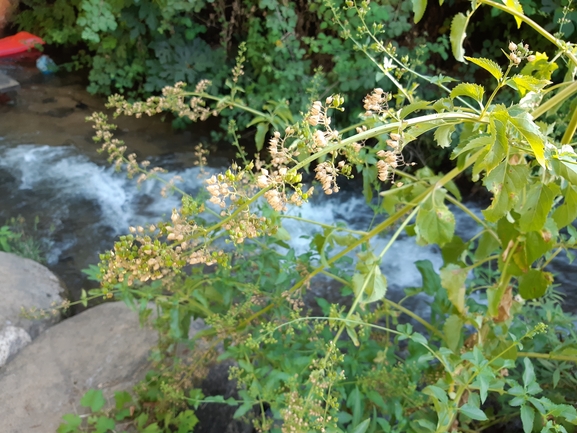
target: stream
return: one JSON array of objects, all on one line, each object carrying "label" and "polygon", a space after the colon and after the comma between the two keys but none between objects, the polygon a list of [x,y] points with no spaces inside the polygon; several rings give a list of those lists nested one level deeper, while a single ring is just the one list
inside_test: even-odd
[{"label": "stream", "polygon": [[[111,248],[117,236],[126,233],[129,226],[154,223],[164,216],[169,216],[172,209],[179,206],[178,195],[161,198],[160,187],[156,182],[145,182],[140,188],[122,172],[117,173],[97,151],[98,145],[92,141],[93,129],[84,119],[94,111],[102,111],[104,101],[87,93],[81,80],[73,75],[44,76],[33,67],[0,63],[1,71],[20,81],[22,87],[11,101],[0,102],[0,227],[9,218],[23,216],[29,224],[37,218],[39,233],[43,234],[47,266],[65,282],[73,297],[78,298],[81,289],[95,287],[80,270],[98,262],[98,254]],[[185,180],[179,187],[193,195],[204,185],[198,168],[193,168],[193,147],[199,143],[210,144],[209,131],[205,125],[195,125],[195,132],[174,132],[169,122],[164,122],[158,117],[142,119],[124,118],[118,120],[117,137],[125,140],[130,152],[135,152],[139,159],[149,159],[153,165],[169,169],[167,176],[179,175]],[[413,238],[404,236],[394,243],[393,250],[385,256],[382,268],[389,282],[389,296],[395,300],[401,299],[403,287],[420,287],[421,277],[414,263],[418,260],[430,260],[437,270],[443,263],[438,247],[418,247]],[[313,219],[326,224],[345,222],[353,229],[367,230],[373,215],[360,195],[354,195],[346,189],[338,194],[308,203],[301,208],[291,209],[291,214]],[[577,268],[560,256],[550,266],[562,291],[566,293],[565,310],[577,312],[577,295],[573,289],[577,276]],[[294,235],[290,243],[299,253],[305,251],[316,229],[293,220],[285,220],[285,228]],[[457,233],[466,238],[474,235],[476,227],[457,213]],[[210,156],[209,171],[228,166],[231,155]],[[422,316],[427,308],[427,297],[423,294],[413,308]],[[377,252],[387,243],[384,236],[373,243]],[[325,292],[336,289],[328,284],[318,295],[334,298]]]}]

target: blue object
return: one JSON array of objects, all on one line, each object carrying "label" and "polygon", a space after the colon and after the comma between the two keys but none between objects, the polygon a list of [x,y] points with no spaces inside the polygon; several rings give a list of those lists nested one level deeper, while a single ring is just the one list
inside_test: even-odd
[{"label": "blue object", "polygon": [[44,74],[50,74],[55,72],[58,70],[58,66],[55,63],[50,57],[46,55],[42,55],[37,59],[36,64],[37,68]]}]

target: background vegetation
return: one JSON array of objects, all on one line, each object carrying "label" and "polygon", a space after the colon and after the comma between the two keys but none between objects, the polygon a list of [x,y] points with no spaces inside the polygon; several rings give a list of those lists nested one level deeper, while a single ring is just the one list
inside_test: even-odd
[{"label": "background vegetation", "polygon": [[[229,117],[228,129],[239,156],[228,171],[206,179],[206,192],[194,198],[169,181],[167,187],[183,195],[182,208],[174,210],[170,220],[132,229],[101,257],[100,269],[92,271],[103,287],[83,294],[82,304],[93,298],[118,298],[139,309],[143,320],[150,316],[149,301],[157,304],[155,324],[163,336],[156,355],[156,368],[136,390],[137,399],[120,392],[114,410],[107,411],[100,392],[91,390],[80,402],[95,413],[87,418],[67,414],[59,432],[120,430],[127,425],[145,432],[191,431],[198,422],[194,412],[201,403],[236,405],[235,417],[247,417],[259,432],[476,432],[507,428],[526,432],[576,431],[576,348],[573,318],[565,314],[548,265],[560,253],[572,260],[577,234],[577,154],[574,150],[577,49],[568,39],[575,30],[572,5],[482,1],[444,4],[377,2],[125,2],[93,1],[55,2],[56,9],[32,0],[17,20],[55,42],[85,45],[76,64],[89,66],[92,92],[125,92],[109,99],[117,114],[139,115],[168,111],[189,122],[219,114]],[[375,211],[374,221],[362,230],[304,221],[321,229],[301,255],[288,244],[291,236],[282,226],[286,208],[307,202],[312,192],[303,181],[307,170],[314,172],[318,189],[328,196],[339,193],[340,183],[355,175],[363,178],[362,192]],[[405,298],[397,304],[386,297],[388,282],[379,265],[400,236],[414,236],[419,245],[435,244],[442,250],[443,266],[438,271],[428,262],[417,262],[423,287],[405,289]],[[113,162],[145,181],[156,173],[128,156],[104,114],[94,114],[96,137]],[[238,397],[204,396],[196,386],[196,373],[217,359],[234,361],[229,375],[239,384]],[[466,177],[480,183],[493,197],[480,216],[463,205],[455,180]],[[415,167],[409,157],[413,144],[428,131],[437,150],[434,157],[451,161],[439,172],[426,166],[427,153]],[[339,302],[312,296],[321,274],[342,286]],[[459,208],[480,227],[469,239],[456,236],[454,208]],[[245,126],[253,128],[257,150],[267,149],[266,159],[246,153],[237,138]],[[483,39],[483,31],[501,22],[519,34],[506,42]],[[406,307],[406,300],[424,291],[431,299],[431,311],[421,317]],[[192,318],[204,318],[209,329],[189,339],[188,331]],[[468,66],[438,68],[434,59],[451,57]],[[444,20],[423,18],[440,10]],[[472,44],[465,33],[474,33],[480,45]],[[182,345],[194,351],[191,357],[182,356]]]}]

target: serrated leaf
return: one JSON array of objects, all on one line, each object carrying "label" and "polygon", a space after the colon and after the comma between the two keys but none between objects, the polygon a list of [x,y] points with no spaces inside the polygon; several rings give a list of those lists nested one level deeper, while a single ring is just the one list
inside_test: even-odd
[{"label": "serrated leaf", "polygon": [[447,294],[450,301],[460,314],[465,314],[465,295],[466,291],[465,282],[469,271],[454,264],[450,264],[440,270],[441,285],[447,290]]},{"label": "serrated leaf", "polygon": [[117,391],[114,396],[116,409],[119,410],[123,408],[125,404],[131,403],[132,401],[132,397],[129,392],[123,391]]},{"label": "serrated leaf", "polygon": [[482,159],[482,161],[478,161],[479,165],[475,163],[474,173],[480,173],[481,169],[485,170],[487,175],[504,160],[507,155],[509,150],[507,133],[507,123],[509,116],[506,110],[500,110],[498,109],[491,113],[489,129],[492,137],[492,145]]},{"label": "serrated leaf", "polygon": [[556,175],[560,176],[564,178],[574,185],[577,185],[577,162],[569,159],[565,157],[560,157],[562,158],[552,160],[551,162],[552,168]]},{"label": "serrated leaf", "polygon": [[[531,62],[527,62],[521,71],[521,75],[530,75],[536,78],[544,80],[550,80],[553,72],[558,69],[558,65],[554,62],[550,62],[546,53],[534,52],[535,60]],[[570,80],[563,80],[566,81],[572,81]]]},{"label": "serrated leaf", "polygon": [[451,146],[451,136],[455,129],[455,125],[451,124],[441,126],[435,130],[434,137],[439,147],[444,148]]},{"label": "serrated leaf", "polygon": [[[360,302],[367,303],[375,302],[381,299],[386,295],[387,287],[387,281],[385,276],[381,272],[379,267],[376,264],[372,276],[364,273],[355,273],[352,278],[353,291],[356,297],[363,291]],[[369,280],[365,283],[366,277]]]},{"label": "serrated leaf", "polygon": [[[510,8],[521,14],[525,14],[522,7],[518,0],[505,0],[505,5]],[[520,28],[522,21],[521,19],[515,16],[514,17],[518,28]]]},{"label": "serrated leaf", "polygon": [[527,193],[527,197],[524,204],[518,209],[521,216],[519,220],[519,226],[522,232],[537,231],[542,229],[546,221],[548,214],[552,207],[554,199],[554,195],[550,188],[541,182],[537,182],[530,187]]},{"label": "serrated leaf", "polygon": [[527,404],[523,404],[520,408],[520,414],[522,422],[523,428],[524,433],[531,433],[533,430],[533,426],[534,422],[535,412],[533,408]]},{"label": "serrated leaf", "polygon": [[414,15],[415,13],[414,20],[415,24],[419,22],[422,18],[424,14],[425,10],[427,6],[427,0],[412,0],[413,9]]},{"label": "serrated leaf", "polygon": [[519,277],[519,294],[525,299],[529,300],[539,298],[543,296],[549,286],[553,281],[553,277],[551,273],[542,271],[535,269],[529,269],[528,272]]},{"label": "serrated leaf", "polygon": [[454,17],[451,23],[450,38],[451,45],[453,54],[456,60],[461,62],[465,62],[464,56],[464,52],[463,43],[466,36],[466,29],[468,22],[468,17],[461,13],[457,13]]},{"label": "serrated leaf", "polygon": [[499,81],[503,76],[502,70],[498,64],[492,60],[484,58],[477,58],[469,57],[465,56],[465,59],[473,63],[489,72],[492,75]]},{"label": "serrated leaf", "polygon": [[102,390],[89,389],[80,400],[80,404],[84,407],[89,407],[92,412],[96,412],[100,410],[105,405],[105,401]]},{"label": "serrated leaf", "polygon": [[516,75],[507,80],[507,85],[514,88],[519,91],[521,96],[525,96],[527,92],[534,92],[538,93],[545,87],[551,83],[551,81],[536,78],[530,75]]},{"label": "serrated leaf", "polygon": [[485,90],[483,86],[477,84],[469,83],[460,83],[451,90],[450,97],[453,99],[459,96],[465,96],[470,97],[476,100],[477,102],[482,103],[483,98]]},{"label": "serrated leaf", "polygon": [[536,378],[534,368],[532,363],[530,359],[526,357],[523,360],[524,365],[523,380],[524,387],[526,388],[532,383],[536,381]]},{"label": "serrated leaf", "polygon": [[426,338],[421,334],[417,332],[414,332],[410,337],[411,340],[423,346],[428,346],[428,342]]},{"label": "serrated leaf", "polygon": [[448,400],[446,392],[441,388],[437,386],[433,385],[429,385],[422,390],[422,393],[433,397],[439,402],[444,404],[448,403]]},{"label": "serrated leaf", "polygon": [[112,431],[116,428],[116,424],[114,420],[104,416],[99,416],[95,424],[96,432],[107,432]]},{"label": "serrated leaf", "polygon": [[474,420],[483,421],[487,420],[488,419],[484,412],[479,408],[475,407],[468,403],[465,404],[459,408],[459,411],[466,416]]},{"label": "serrated leaf", "polygon": [[515,205],[518,201],[522,193],[528,177],[529,171],[526,165],[509,165],[507,161],[503,161],[485,178],[483,183],[494,195],[491,205],[486,209],[482,211],[486,219],[490,222],[495,222],[507,214]]},{"label": "serrated leaf", "polygon": [[428,101],[416,101],[402,108],[399,113],[399,117],[400,119],[404,119],[410,114],[416,111],[424,109],[431,109],[432,107],[430,102]]},{"label": "serrated leaf", "polygon": [[469,137],[461,142],[454,150],[451,156],[451,159],[454,159],[466,152],[482,147],[489,146],[494,142],[494,138],[489,135],[483,134],[473,137]]},{"label": "serrated leaf", "polygon": [[556,224],[559,229],[563,228],[567,226],[573,222],[577,217],[577,187],[572,185],[568,185],[564,193],[564,199],[563,204],[556,208],[552,215],[552,217]]},{"label": "serrated leaf", "polygon": [[478,376],[476,382],[479,387],[479,395],[481,403],[485,402],[488,395],[488,391],[490,387],[492,381],[494,381],[495,377],[493,373],[490,369],[484,368]]},{"label": "serrated leaf", "polygon": [[542,167],[546,168],[546,163],[544,153],[544,149],[545,145],[543,137],[539,128],[534,122],[530,114],[526,112],[522,112],[517,115],[509,117],[509,121],[513,128],[527,140],[537,160]]},{"label": "serrated leaf", "polygon": [[421,206],[417,214],[416,223],[416,229],[420,239],[428,243],[435,243],[442,246],[453,238],[455,227],[455,218],[453,214],[444,203],[445,192],[437,190],[431,194]]},{"label": "serrated leaf", "polygon": [[433,104],[433,109],[439,113],[448,111],[452,111],[454,107],[453,104],[452,100],[449,98],[442,98],[438,100]]},{"label": "serrated leaf", "polygon": [[82,422],[82,418],[75,414],[66,414],[62,416],[63,421],[67,424],[60,424],[57,430],[57,433],[73,433],[78,431],[77,429],[81,426]]}]

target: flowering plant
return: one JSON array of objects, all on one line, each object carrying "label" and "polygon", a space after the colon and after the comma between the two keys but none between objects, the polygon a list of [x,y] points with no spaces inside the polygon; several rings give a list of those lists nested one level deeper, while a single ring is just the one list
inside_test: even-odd
[{"label": "flowering plant", "polygon": [[[249,416],[258,431],[307,432],[418,432],[479,431],[520,416],[523,431],[574,431],[577,420],[574,394],[554,391],[575,379],[574,328],[557,318],[555,329],[547,328],[542,316],[555,317],[554,276],[546,268],[557,255],[574,249],[577,235],[572,223],[577,216],[577,156],[571,144],[577,125],[577,110],[573,104],[560,132],[546,117],[576,94],[577,47],[556,37],[525,16],[517,2],[503,4],[485,0],[473,2],[470,13],[457,15],[452,21],[451,38],[454,57],[475,64],[495,79],[488,98],[486,85],[464,82],[446,87],[453,79],[420,75],[380,39],[383,25],[351,29],[346,18],[353,15],[363,21],[369,10],[369,1],[347,1],[343,7],[329,4],[336,24],[398,89],[394,95],[375,88],[364,100],[364,113],[357,124],[336,129],[331,116],[343,107],[342,95],[330,95],[323,101],[314,101],[299,122],[279,104],[262,111],[244,105],[237,79],[242,73],[242,47],[229,96],[209,95],[206,80],[189,92],[182,82],[143,102],[130,103],[118,95],[109,100],[117,114],[141,115],[170,110],[195,122],[234,107],[254,115],[258,144],[272,126],[265,160],[258,153],[252,158],[238,145],[234,123],[229,127],[241,157],[226,172],[207,177],[205,196],[191,197],[169,180],[166,188],[183,194],[182,207],[173,211],[170,219],[147,227],[134,227],[100,258],[101,289],[90,292],[90,296],[118,297],[146,312],[150,300],[159,306],[158,327],[164,331],[166,350],[176,350],[175,341],[203,347],[190,364],[171,364],[171,373],[161,375],[161,392],[177,405],[197,407],[203,401],[239,405],[235,417]],[[300,206],[314,194],[336,195],[343,181],[361,174],[366,200],[376,208],[376,217],[364,231],[307,220],[323,230],[311,239],[308,251],[300,255],[289,245],[290,235],[282,226],[283,219],[303,219],[284,213],[289,207]],[[503,10],[553,43],[557,51],[553,60],[522,43],[509,43],[503,68],[494,60],[464,56],[462,46],[468,21],[475,10],[483,4]],[[417,263],[423,278],[422,288],[405,290],[407,299],[422,291],[432,298],[430,316],[423,317],[387,297],[387,279],[379,266],[403,233],[415,236],[419,245],[435,244],[441,249],[444,263],[438,274],[428,262]],[[239,384],[238,399],[206,398],[182,376],[190,375],[201,359],[213,361],[222,342],[221,359],[234,359],[229,375]],[[404,160],[403,154],[422,135],[431,130],[438,147],[451,149],[453,168],[442,174]],[[114,163],[143,180],[156,175],[133,156],[124,157],[125,146],[115,138],[104,114],[92,115],[98,139]],[[480,216],[463,204],[455,180],[466,175],[482,183],[493,197]],[[345,297],[336,303],[319,297],[317,309],[310,301],[322,274],[340,284]],[[445,93],[435,101],[418,100],[415,86],[405,88],[403,80],[412,74]],[[480,231],[467,240],[456,235],[454,211],[458,207],[479,226]],[[203,318],[209,327],[188,342],[188,328],[192,318]],[[566,60],[567,72],[563,81],[552,86],[553,64]],[[305,181],[310,166],[322,192],[318,192]],[[388,233],[386,246],[376,249],[377,238]],[[552,377],[552,385],[542,383],[543,377]],[[536,371],[534,360],[544,360]]]}]

